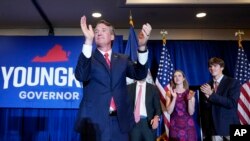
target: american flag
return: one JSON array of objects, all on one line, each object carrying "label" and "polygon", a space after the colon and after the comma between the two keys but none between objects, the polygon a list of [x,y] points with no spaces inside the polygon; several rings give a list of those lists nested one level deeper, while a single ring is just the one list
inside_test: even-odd
[{"label": "american flag", "polygon": [[239,47],[238,50],[237,60],[236,65],[235,78],[239,80],[241,84],[240,95],[240,97],[238,103],[238,113],[241,124],[245,125],[250,124],[250,64],[244,51],[243,47]]},{"label": "american flag", "polygon": [[158,88],[159,89],[161,94],[160,96],[161,104],[163,112],[163,119],[166,132],[167,138],[168,140],[169,136],[170,116],[167,112],[166,109],[166,95],[169,91],[170,85],[170,80],[172,79],[173,71],[174,70],[173,65],[171,61],[170,55],[167,48],[166,47],[164,43],[162,50],[160,60],[157,77],[155,83]]}]

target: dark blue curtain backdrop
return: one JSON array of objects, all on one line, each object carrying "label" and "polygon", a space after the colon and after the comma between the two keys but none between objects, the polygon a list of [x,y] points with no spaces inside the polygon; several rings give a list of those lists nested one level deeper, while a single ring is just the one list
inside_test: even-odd
[{"label": "dark blue curtain backdrop", "polygon": [[[76,115],[77,109],[6,109],[0,108],[0,141],[75,141],[79,139],[79,135],[74,132],[73,127]],[[203,84],[211,78],[208,71],[207,62],[210,57],[216,56],[224,59],[226,65],[224,73],[228,75],[233,77],[235,66],[238,46],[237,41],[220,41],[188,40],[189,41],[181,40],[171,40],[167,42],[166,47],[168,48],[175,68],[183,70],[186,75],[189,82],[193,89],[197,89],[199,85]],[[155,78],[157,74],[157,71],[160,58],[160,54],[162,49],[162,41],[161,40],[157,41],[148,41],[149,55],[149,63],[152,75]],[[250,41],[243,43],[244,48],[249,60],[250,60]],[[126,40],[123,43],[123,48],[119,49],[118,48],[118,52],[124,52],[126,44]]]},{"label": "dark blue curtain backdrop", "polygon": [[[197,40],[171,40],[167,42],[166,46],[168,49],[175,69],[180,69],[184,71],[191,86],[198,86],[206,82],[211,78],[209,74],[207,61],[212,57],[220,57],[225,61],[225,65],[224,74],[233,77],[235,69],[236,60],[238,48],[238,41],[207,41],[201,40],[203,41]],[[154,78],[156,77],[159,63],[162,46],[162,41],[149,41],[149,47],[150,55],[149,57],[151,72]],[[245,51],[250,61],[250,42],[244,41],[246,42],[242,42]]]}]

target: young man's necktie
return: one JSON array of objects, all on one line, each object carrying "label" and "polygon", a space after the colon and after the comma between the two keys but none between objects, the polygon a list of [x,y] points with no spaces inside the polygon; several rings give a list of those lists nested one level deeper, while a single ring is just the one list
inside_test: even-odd
[{"label": "young man's necktie", "polygon": [[214,88],[215,94],[217,92],[218,86],[219,84],[216,80],[214,83]]}]

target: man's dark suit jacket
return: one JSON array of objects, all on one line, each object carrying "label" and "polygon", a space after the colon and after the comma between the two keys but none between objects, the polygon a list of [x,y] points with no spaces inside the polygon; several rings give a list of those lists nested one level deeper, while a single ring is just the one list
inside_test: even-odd
[{"label": "man's dark suit jacket", "polygon": [[[147,115],[147,119],[150,125],[151,118],[152,120],[155,115],[161,116],[161,107],[160,103],[159,92],[157,88],[153,85],[149,83],[146,83],[146,93],[145,102]],[[128,85],[128,92],[132,101],[133,101],[133,108],[135,105],[136,89],[136,83],[133,83]]]},{"label": "man's dark suit jacket", "polygon": [[76,131],[81,132],[85,131],[90,132],[97,135],[107,126],[109,117],[109,110],[111,98],[113,96],[116,105],[117,111],[117,116],[119,125],[121,132],[127,133],[131,129],[134,124],[133,107],[132,103],[129,98],[127,93],[126,76],[131,78],[138,79],[142,79],[146,77],[147,73],[147,65],[141,65],[139,62],[135,63],[129,60],[128,56],[116,53],[112,53],[111,58],[111,70],[108,66],[106,62],[104,57],[99,50],[96,49],[90,58],[86,58],[82,52],[79,57],[77,65],[75,71],[75,76],[78,81],[83,82],[83,98],[81,101],[75,126]]},{"label": "man's dark suit jacket", "polygon": [[[230,131],[229,131],[231,123],[232,124],[240,124],[239,119],[237,113],[237,106],[240,93],[240,82],[235,79],[228,77],[224,75],[217,89],[216,94],[215,92],[208,98],[207,98],[203,95],[201,95],[201,116],[202,120],[203,130],[207,136],[215,135],[228,136],[229,136]],[[213,89],[213,80],[208,83]]]}]

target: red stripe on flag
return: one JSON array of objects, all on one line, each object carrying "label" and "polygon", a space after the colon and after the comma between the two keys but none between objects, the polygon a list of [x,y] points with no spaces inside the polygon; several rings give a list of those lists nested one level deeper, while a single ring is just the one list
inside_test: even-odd
[{"label": "red stripe on flag", "polygon": [[245,105],[241,99],[239,99],[238,103],[242,108],[244,112],[248,115],[250,115],[250,112],[246,105]]},{"label": "red stripe on flag", "polygon": [[164,124],[166,127],[167,125],[168,133],[166,133],[166,137],[168,141],[169,139],[169,132],[170,122],[165,115],[166,114],[162,114],[165,116],[163,116]]},{"label": "red stripe on flag", "polygon": [[[166,107],[166,101],[165,97],[166,93],[166,89],[167,91],[168,89],[167,85],[163,88],[161,84],[159,82],[157,78],[155,83],[157,87],[160,92],[160,100],[162,103],[165,109]],[[165,128],[166,132],[165,130],[167,141],[169,137],[169,133],[170,121],[168,118],[166,114],[167,114],[169,113],[164,113],[164,110],[162,116],[163,117],[163,121]]]},{"label": "red stripe on flag", "polygon": [[168,86],[170,85],[166,85],[164,88],[164,89],[167,93],[169,90]]},{"label": "red stripe on flag", "polygon": [[165,105],[166,103],[166,101],[163,95],[164,94],[160,94],[160,98],[161,102]]},{"label": "red stripe on flag", "polygon": [[249,81],[245,83],[250,89],[250,79]]},{"label": "red stripe on flag", "polygon": [[[163,93],[161,93],[160,98],[161,102],[165,105],[164,106],[166,105],[166,100]],[[168,92],[169,90],[167,86],[165,87],[164,88],[165,92]]]},{"label": "red stripe on flag", "polygon": [[238,114],[241,124],[245,125],[250,124],[249,117],[250,119],[250,95],[249,91],[250,87],[250,82],[246,82],[248,83],[243,84],[240,90],[241,93],[240,98],[238,101],[238,106],[241,106],[239,107],[238,108]]},{"label": "red stripe on flag", "polygon": [[167,116],[162,117],[164,118],[164,122],[167,127],[170,127],[170,121],[165,117]]},{"label": "red stripe on flag", "polygon": [[[248,102],[250,103],[250,93],[247,93],[246,89],[243,87],[241,87],[240,92],[241,90],[241,94],[243,94],[243,95]],[[244,85],[247,86],[249,85]],[[250,87],[248,87],[249,88],[250,90]]]},{"label": "red stripe on flag", "polygon": [[238,115],[242,125],[247,125],[247,122],[239,111],[238,110]]}]

